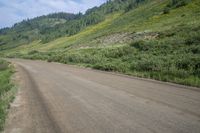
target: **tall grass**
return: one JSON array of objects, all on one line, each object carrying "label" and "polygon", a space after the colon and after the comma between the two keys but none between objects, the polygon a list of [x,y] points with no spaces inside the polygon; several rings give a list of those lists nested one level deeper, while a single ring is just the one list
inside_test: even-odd
[{"label": "tall grass", "polygon": [[15,90],[16,90],[14,86],[11,82],[10,79],[13,73],[13,71],[11,67],[10,67],[8,63],[2,60],[0,60],[0,131],[2,131],[5,123],[7,112],[10,105],[9,106],[10,102],[14,99],[14,94]]}]

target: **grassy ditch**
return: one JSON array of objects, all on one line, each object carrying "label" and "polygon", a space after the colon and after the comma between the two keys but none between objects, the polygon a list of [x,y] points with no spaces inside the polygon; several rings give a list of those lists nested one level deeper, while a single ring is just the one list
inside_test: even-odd
[{"label": "grassy ditch", "polygon": [[14,71],[13,70],[13,69],[9,63],[5,61],[0,59],[0,133],[3,130],[5,122],[9,107],[10,107],[10,103],[13,101],[15,92],[16,92],[16,88],[15,87],[11,81],[11,77]]}]

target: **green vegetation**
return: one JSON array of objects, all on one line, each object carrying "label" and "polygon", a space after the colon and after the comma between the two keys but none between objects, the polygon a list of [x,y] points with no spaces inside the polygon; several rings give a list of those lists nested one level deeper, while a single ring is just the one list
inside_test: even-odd
[{"label": "green vegetation", "polygon": [[168,3],[170,4],[166,4],[168,5],[164,8],[164,12],[165,14],[170,12],[171,9],[178,8],[182,6],[186,6],[190,1],[191,3],[191,0],[172,0]]},{"label": "green vegetation", "polygon": [[70,36],[78,33],[87,27],[98,23],[103,21],[104,20],[106,15],[117,11],[124,10],[130,6],[130,5],[134,5],[135,6],[144,1],[145,0],[138,0],[134,1],[130,0],[117,0],[113,1],[109,0],[104,4],[99,7],[95,7],[91,9],[87,10],[85,14],[80,13],[76,14],[64,13],[63,12],[59,13],[49,14],[49,15],[37,17],[33,19],[28,19],[14,25],[13,27],[9,28],[5,28],[0,30],[0,36],[1,34],[0,43],[1,47],[0,50],[4,50],[17,47],[18,46],[30,43],[33,41],[37,40],[41,40],[42,43],[47,43],[58,38],[65,36]]},{"label": "green vegetation", "polygon": [[2,131],[4,126],[5,121],[7,113],[7,110],[9,107],[10,102],[14,99],[14,94],[16,90],[14,87],[14,86],[10,81],[11,76],[13,73],[13,71],[10,65],[6,62],[2,60],[0,60],[0,131]]},{"label": "green vegetation", "polygon": [[[70,22],[76,22],[80,24],[79,20],[85,22],[85,19],[89,20],[93,20],[91,24],[86,25],[78,30],[74,26],[62,24],[60,25],[64,25],[69,29],[76,30],[73,34],[68,34],[63,36],[52,41],[41,42],[40,39],[32,41],[28,44],[21,44],[14,48],[10,49],[7,44],[3,40],[0,49],[7,48],[1,51],[2,56],[13,57],[17,57],[31,59],[38,59],[65,63],[70,64],[75,64],[96,69],[119,72],[131,75],[176,83],[200,87],[200,16],[200,1],[198,0],[144,0],[115,0],[113,1],[109,1],[101,6],[90,9],[84,15],[79,14],[79,18],[76,17],[70,20]],[[170,12],[163,13],[166,7],[170,8]],[[1,35],[0,38],[5,39],[7,35]],[[52,29],[47,28],[47,32]],[[92,19],[97,17],[98,19]],[[53,35],[55,32],[51,32]]]}]

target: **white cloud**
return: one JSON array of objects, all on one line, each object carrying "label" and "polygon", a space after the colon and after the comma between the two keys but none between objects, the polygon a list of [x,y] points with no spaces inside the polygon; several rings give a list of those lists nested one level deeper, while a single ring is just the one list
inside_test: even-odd
[{"label": "white cloud", "polygon": [[15,23],[27,18],[32,18],[38,16],[47,14],[55,12],[68,12],[73,13],[84,12],[89,8],[93,8],[91,7],[97,6],[105,2],[107,0],[1,0],[0,3],[0,28],[13,25]]}]

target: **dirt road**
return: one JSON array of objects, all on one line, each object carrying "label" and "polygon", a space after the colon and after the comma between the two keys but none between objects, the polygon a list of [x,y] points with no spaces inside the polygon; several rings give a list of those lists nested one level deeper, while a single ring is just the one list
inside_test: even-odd
[{"label": "dirt road", "polygon": [[16,59],[11,61],[16,64],[17,68],[16,78],[19,82],[20,88],[14,103],[12,104],[8,119],[6,124],[5,133],[200,133],[200,88],[192,88],[182,87],[178,85],[173,85],[152,81],[144,80],[102,72],[55,63],[50,63],[39,61],[33,61]]}]

